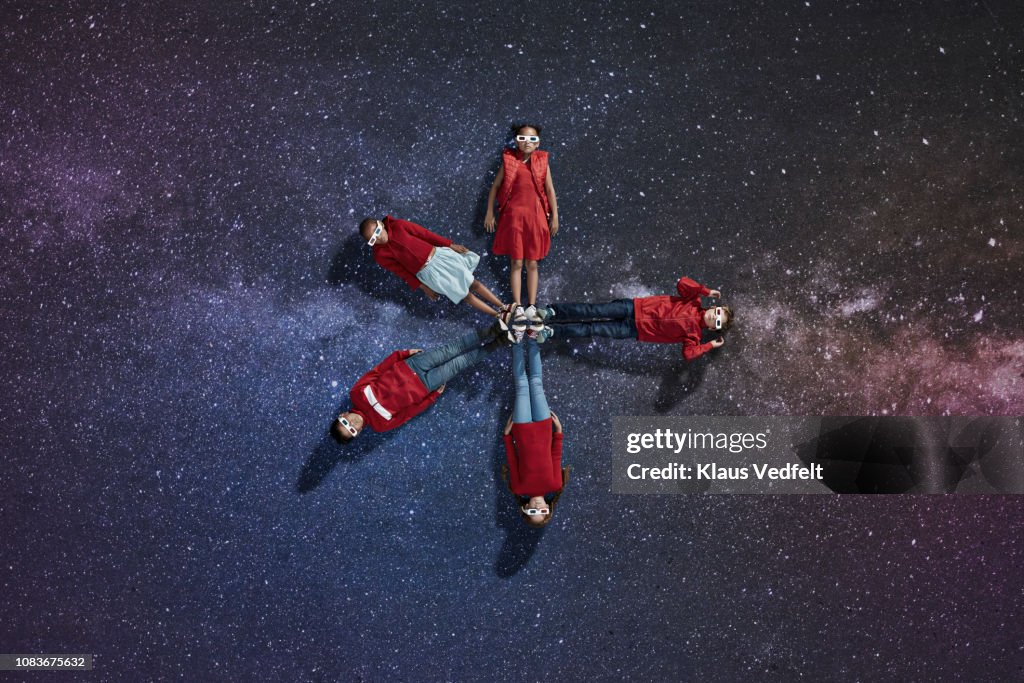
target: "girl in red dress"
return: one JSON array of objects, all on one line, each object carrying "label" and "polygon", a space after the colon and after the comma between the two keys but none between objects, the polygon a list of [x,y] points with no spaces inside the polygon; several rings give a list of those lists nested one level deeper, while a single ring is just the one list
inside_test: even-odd
[{"label": "girl in red dress", "polygon": [[[517,148],[504,150],[500,169],[489,192],[484,226],[489,233],[497,230],[492,252],[497,255],[506,255],[510,257],[512,299],[518,304],[522,304],[521,291],[522,268],[526,264],[528,308],[518,312],[517,318],[524,318],[539,324],[535,308],[539,281],[538,262],[548,254],[551,238],[558,232],[558,214],[556,197],[546,152],[539,150],[541,126],[533,124],[514,124],[512,130]],[[495,222],[494,205],[497,197],[500,218]]]}]

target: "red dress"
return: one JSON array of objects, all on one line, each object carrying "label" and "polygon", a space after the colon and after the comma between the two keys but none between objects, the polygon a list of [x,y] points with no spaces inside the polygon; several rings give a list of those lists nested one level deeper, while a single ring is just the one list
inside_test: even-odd
[{"label": "red dress", "polygon": [[542,260],[548,253],[551,241],[547,216],[548,206],[545,185],[547,170],[547,153],[540,150],[533,152],[529,163],[525,164],[520,160],[521,154],[518,150],[505,150],[503,157],[504,180],[498,197],[500,212],[492,253],[517,259]]}]

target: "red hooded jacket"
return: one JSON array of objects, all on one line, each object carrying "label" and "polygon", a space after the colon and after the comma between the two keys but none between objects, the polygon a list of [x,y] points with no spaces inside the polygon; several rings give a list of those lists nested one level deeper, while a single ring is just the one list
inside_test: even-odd
[{"label": "red hooded jacket", "polygon": [[561,460],[563,432],[553,432],[553,422],[550,417],[546,420],[527,423],[513,423],[511,434],[504,435],[511,490],[518,495],[530,497],[542,495],[560,490],[562,486]]},{"label": "red hooded jacket", "polygon": [[416,275],[428,261],[433,247],[447,247],[453,244],[451,240],[440,236],[415,223],[386,216],[383,222],[388,233],[388,242],[384,244],[376,244],[372,247],[375,260],[378,264],[402,278],[414,290],[421,286]]},{"label": "red hooded jacket", "polygon": [[646,342],[669,343],[682,343],[682,356],[689,361],[701,356],[712,348],[711,342],[701,343],[702,332],[707,328],[704,322],[700,298],[709,294],[708,288],[687,277],[681,277],[677,283],[678,296],[661,295],[634,299],[634,312],[638,340]]},{"label": "red hooded jacket", "polygon": [[412,354],[407,350],[399,350],[390,355],[356,382],[350,393],[350,399],[356,413],[360,414],[374,431],[381,432],[396,428],[430,407],[440,395],[439,391],[430,392],[415,373],[404,361]]}]

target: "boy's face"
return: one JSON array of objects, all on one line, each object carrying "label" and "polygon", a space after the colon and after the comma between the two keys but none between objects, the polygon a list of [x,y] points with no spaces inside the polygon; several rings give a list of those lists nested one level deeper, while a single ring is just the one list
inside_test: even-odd
[{"label": "boy's face", "polygon": [[382,221],[378,220],[375,227],[366,231],[363,236],[367,241],[370,246],[387,244],[388,240],[388,233]]},{"label": "boy's face", "polygon": [[[704,320],[707,327],[712,330],[721,329],[729,323],[729,313],[721,307],[712,307],[705,310],[704,316]],[[719,319],[721,320],[721,325],[717,324]]]}]

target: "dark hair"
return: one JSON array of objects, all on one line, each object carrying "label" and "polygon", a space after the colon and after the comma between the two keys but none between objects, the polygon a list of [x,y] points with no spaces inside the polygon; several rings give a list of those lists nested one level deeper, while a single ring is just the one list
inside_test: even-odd
[{"label": "dark hair", "polygon": [[359,223],[359,231],[360,235],[366,238],[366,231],[368,228],[375,227],[378,219],[370,217],[368,217]]},{"label": "dark hair", "polygon": [[511,482],[507,465],[502,465],[501,475],[503,479],[517,502],[517,510],[526,523],[535,528],[539,528],[548,524],[552,519],[555,511],[556,505],[560,498],[569,479],[571,467],[567,466],[561,469],[562,477],[562,486],[554,494],[550,502],[548,503],[550,511],[546,518],[539,522],[534,522],[531,516],[522,511],[523,500],[521,496],[512,490]]},{"label": "dark hair", "polygon": [[539,137],[542,132],[542,128],[540,125],[533,123],[521,123],[513,122],[511,125],[511,135],[514,136],[519,134],[519,131],[526,127],[530,127],[536,130]]}]

